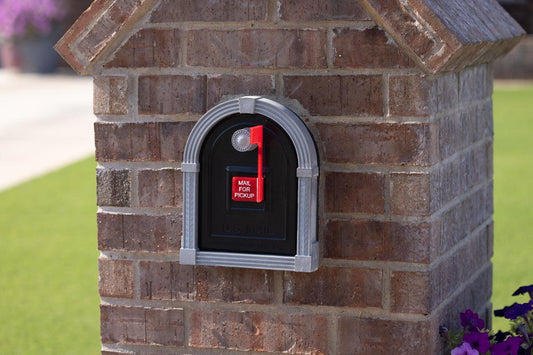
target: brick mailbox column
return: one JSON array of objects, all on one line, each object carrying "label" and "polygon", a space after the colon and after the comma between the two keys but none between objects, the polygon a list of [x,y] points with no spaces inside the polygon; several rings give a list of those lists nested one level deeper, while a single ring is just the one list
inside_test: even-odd
[{"label": "brick mailbox column", "polygon": [[[362,0],[358,1],[262,0],[233,1],[137,0],[97,0],[55,47],[77,71],[95,76],[96,151],[98,188],[98,236],[103,354],[252,354],[274,353],[319,354],[430,354],[442,352],[437,326],[455,322],[459,311],[469,307],[489,317],[492,276],[492,78],[490,63],[513,47],[524,32],[493,0],[403,1]],[[317,144],[320,156],[319,233],[322,257],[318,272],[305,273],[183,265],[179,263],[182,217],[182,175],[180,168],[186,139],[195,122],[213,106],[235,95],[263,95],[286,105],[303,118]]]}]

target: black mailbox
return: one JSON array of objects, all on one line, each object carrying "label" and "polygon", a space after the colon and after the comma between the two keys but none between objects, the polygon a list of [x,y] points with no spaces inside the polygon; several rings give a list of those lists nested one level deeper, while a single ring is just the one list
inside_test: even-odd
[{"label": "black mailbox", "polygon": [[316,148],[309,132],[299,117],[287,108],[273,101],[258,97],[242,97],[224,103],[212,109],[202,117],[193,129],[186,145],[182,167],[184,178],[184,224],[180,262],[184,264],[194,264],[303,271],[315,271],[318,267],[318,245],[316,233],[318,166]]},{"label": "black mailbox", "polygon": [[[220,122],[209,132],[201,149],[200,156],[199,207],[199,250],[287,255],[296,255],[297,193],[297,162],[296,153],[289,136],[278,124],[262,115],[235,114]],[[245,138],[247,130],[259,126],[263,131],[262,154],[259,154],[257,144],[249,144],[253,149],[241,151],[233,146],[233,137],[242,134]],[[258,174],[258,170],[262,170],[262,174]],[[262,195],[261,202],[257,199]],[[262,183],[257,181],[262,178]]]}]

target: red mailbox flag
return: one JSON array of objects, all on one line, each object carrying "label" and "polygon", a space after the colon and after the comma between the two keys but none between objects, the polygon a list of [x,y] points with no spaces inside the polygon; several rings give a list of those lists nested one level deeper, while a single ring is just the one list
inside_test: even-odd
[{"label": "red mailbox flag", "polygon": [[257,197],[256,202],[259,203],[263,201],[264,197],[264,190],[263,167],[263,127],[264,126],[261,125],[250,128],[250,144],[257,144],[258,153],[257,174]]},{"label": "red mailbox flag", "polygon": [[233,177],[232,182],[232,199],[235,201],[254,202],[259,203],[263,201],[264,197],[263,159],[263,125],[250,127],[250,144],[257,144],[258,155],[257,170],[257,177]]}]

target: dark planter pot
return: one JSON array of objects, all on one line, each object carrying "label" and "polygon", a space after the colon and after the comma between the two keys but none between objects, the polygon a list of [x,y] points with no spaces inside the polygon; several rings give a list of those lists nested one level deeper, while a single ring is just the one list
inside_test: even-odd
[{"label": "dark planter pot", "polygon": [[56,30],[47,35],[40,35],[23,37],[7,41],[2,44],[1,53],[2,67],[23,72],[34,73],[51,73],[55,72],[59,61],[59,56],[52,47],[59,39],[61,34],[61,30]]}]

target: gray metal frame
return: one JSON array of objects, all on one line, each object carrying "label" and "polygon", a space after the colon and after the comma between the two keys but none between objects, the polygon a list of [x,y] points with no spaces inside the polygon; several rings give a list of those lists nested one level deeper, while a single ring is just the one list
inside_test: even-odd
[{"label": "gray metal frame", "polygon": [[[191,265],[206,265],[249,268],[309,272],[315,271],[318,267],[319,261],[319,250],[317,236],[317,200],[319,167],[314,142],[306,126],[297,115],[284,106],[276,102],[265,98],[254,96],[247,96],[225,102],[208,111],[198,122],[194,127],[187,141],[184,153],[184,158],[181,168],[183,173],[184,203],[183,229],[182,246],[180,252],[180,263]],[[200,169],[199,159],[201,146],[210,130],[221,120],[231,115],[239,113],[244,114],[260,114],[273,120],[285,130],[293,142],[296,151],[298,163],[297,174],[298,181],[297,248],[297,256],[286,256],[200,251],[198,247],[198,181]]]}]

